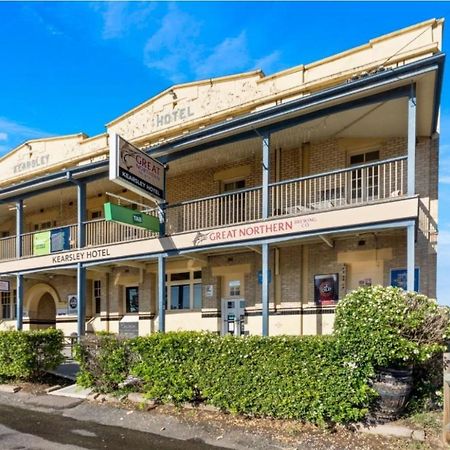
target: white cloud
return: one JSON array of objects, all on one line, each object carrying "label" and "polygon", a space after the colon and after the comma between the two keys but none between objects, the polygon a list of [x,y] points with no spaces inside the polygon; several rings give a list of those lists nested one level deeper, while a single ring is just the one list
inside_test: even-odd
[{"label": "white cloud", "polygon": [[201,24],[188,14],[183,12],[174,4],[170,3],[168,12],[162,19],[160,28],[148,39],[144,49],[144,63],[150,68],[158,69],[173,82],[181,82],[185,77],[186,71],[195,65],[201,51],[201,46],[195,45],[195,40],[199,35]]},{"label": "white cloud", "polygon": [[215,47],[206,59],[195,68],[196,75],[201,78],[205,78],[219,74],[224,75],[237,70],[248,68],[250,64],[250,58],[248,49],[246,33],[243,30],[237,37],[228,37]]},{"label": "white cloud", "polygon": [[122,37],[123,35],[137,27],[139,27],[143,25],[150,14],[156,7],[156,3],[152,2],[118,2],[93,3],[92,7],[101,13],[103,20],[102,38],[106,40]]},{"label": "white cloud", "polygon": [[275,50],[264,57],[255,58],[249,50],[247,34],[246,30],[242,30],[237,35],[227,36],[221,42],[211,45],[209,37],[202,36],[202,24],[197,19],[183,11],[176,4],[170,3],[167,14],[162,18],[160,26],[149,38],[144,49],[144,62],[147,67],[158,70],[164,76],[174,83],[195,79],[202,79],[230,74],[241,71],[245,71],[261,65],[266,70],[270,71],[281,55]]},{"label": "white cloud", "polygon": [[7,143],[0,145],[0,154],[3,154],[25,141],[51,135],[51,133],[19,123],[4,117],[0,117],[0,140]]},{"label": "white cloud", "polygon": [[267,74],[273,73],[276,69],[276,65],[279,61],[281,56],[281,53],[277,50],[255,61],[254,68],[257,69],[261,69]]}]

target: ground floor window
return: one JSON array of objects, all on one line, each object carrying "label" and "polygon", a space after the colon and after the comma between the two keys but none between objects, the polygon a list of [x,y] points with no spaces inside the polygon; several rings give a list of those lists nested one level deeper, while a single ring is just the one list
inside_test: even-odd
[{"label": "ground floor window", "polygon": [[95,314],[100,314],[101,312],[101,280],[94,280],[93,285],[93,292],[94,306]]},{"label": "ground floor window", "polygon": [[16,309],[16,304],[15,291],[12,292],[8,291],[6,292],[1,292],[1,299],[2,319],[6,320],[10,319],[14,319],[16,316],[15,307]]},{"label": "ground floor window", "polygon": [[167,304],[170,310],[178,310],[201,309],[202,305],[202,294],[201,271],[186,271],[182,272],[169,273],[167,276]]},{"label": "ground floor window", "polygon": [[125,290],[125,295],[126,313],[138,313],[139,311],[139,289],[136,285],[136,287],[126,287]]}]

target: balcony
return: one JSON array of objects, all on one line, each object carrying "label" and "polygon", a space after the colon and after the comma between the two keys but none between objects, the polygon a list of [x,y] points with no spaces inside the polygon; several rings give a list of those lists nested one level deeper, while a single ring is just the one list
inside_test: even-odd
[{"label": "balcony", "polygon": [[[407,160],[406,156],[363,165],[269,184],[269,217],[274,218],[289,216],[298,216],[336,209],[350,208],[395,199],[406,195],[407,169]],[[247,223],[262,220],[262,187],[258,187],[174,204],[167,209],[167,219],[166,230],[169,235]],[[155,238],[159,235],[149,231],[101,219],[85,222],[86,247],[92,247]],[[13,236],[0,239],[0,260],[11,260],[16,258],[16,240]],[[33,236],[41,231],[22,234],[22,257],[33,257]],[[68,250],[77,249],[77,225],[68,225],[69,241]]]}]

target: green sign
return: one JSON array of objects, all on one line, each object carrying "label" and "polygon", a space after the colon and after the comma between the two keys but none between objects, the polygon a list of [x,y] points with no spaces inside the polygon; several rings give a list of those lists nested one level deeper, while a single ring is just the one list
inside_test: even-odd
[{"label": "green sign", "polygon": [[50,231],[44,231],[33,234],[33,255],[46,255],[50,253],[51,233]]},{"label": "green sign", "polygon": [[113,221],[136,227],[143,228],[151,231],[158,232],[160,224],[157,217],[143,213],[118,205],[110,203],[104,203],[104,213],[106,221]]}]

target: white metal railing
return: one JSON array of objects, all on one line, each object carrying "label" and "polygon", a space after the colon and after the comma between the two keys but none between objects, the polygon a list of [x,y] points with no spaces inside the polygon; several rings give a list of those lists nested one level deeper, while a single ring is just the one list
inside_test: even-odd
[{"label": "white metal railing", "polygon": [[87,222],[85,222],[86,242],[86,246],[99,246],[114,243],[145,239],[157,236],[159,234],[143,229],[133,227],[115,222],[100,219]]},{"label": "white metal railing", "polygon": [[[407,172],[407,156],[314,175],[269,184],[270,217],[305,214],[319,210],[325,210],[348,206],[359,205],[406,195]],[[261,219],[262,201],[262,187],[257,187],[194,200],[172,205],[166,210],[166,234],[172,234],[251,222]],[[158,233],[102,219],[85,222],[86,246],[90,247],[157,237]],[[0,260],[15,259],[16,237],[15,236],[0,239]],[[22,251],[24,257],[33,256],[34,236],[44,230],[22,234]],[[77,224],[59,228],[70,228],[70,249],[77,249]]]},{"label": "white metal railing", "polygon": [[0,241],[0,260],[4,260],[15,259],[16,255],[16,238],[15,236],[11,236],[9,237],[1,238]]},{"label": "white metal railing", "polygon": [[270,185],[270,194],[271,216],[277,216],[307,213],[314,211],[368,203],[404,195],[406,191],[406,175],[407,157],[401,157],[379,162],[357,166],[322,174],[314,175],[276,183]]},{"label": "white metal railing", "polygon": [[256,188],[244,189],[239,191],[203,198],[196,200],[183,202],[179,204],[170,206],[167,211],[168,233],[173,233],[210,228],[254,221],[261,218],[261,202],[262,188]]}]

